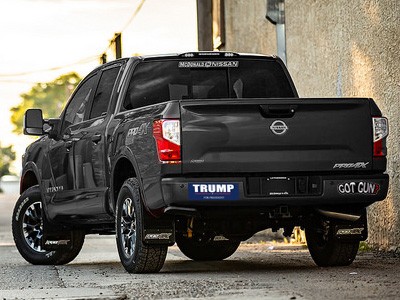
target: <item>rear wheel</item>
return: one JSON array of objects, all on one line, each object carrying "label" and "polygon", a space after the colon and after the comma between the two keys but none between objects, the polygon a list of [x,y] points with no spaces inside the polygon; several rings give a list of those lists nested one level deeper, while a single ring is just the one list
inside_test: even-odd
[{"label": "rear wheel", "polygon": [[142,232],[143,234],[143,212],[138,183],[136,179],[132,178],[125,181],[121,189],[117,200],[116,221],[116,239],[119,256],[122,264],[127,271],[131,273],[150,273],[160,271],[166,259],[167,249],[167,245],[147,245],[143,243]]},{"label": "rear wheel", "polygon": [[240,241],[233,240],[209,241],[202,241],[196,238],[189,238],[182,235],[176,235],[176,242],[179,248],[184,255],[193,260],[200,261],[216,261],[225,259],[234,254],[234,253],[240,245]]},{"label": "rear wheel", "polygon": [[310,254],[316,264],[321,267],[338,266],[348,266],[353,262],[357,254],[359,246],[359,240],[338,240],[333,233],[333,228],[326,224],[322,226],[314,227],[310,227],[305,229],[307,243]]},{"label": "rear wheel", "polygon": [[72,246],[67,249],[59,249],[52,251],[47,251],[42,247],[44,230],[43,225],[43,220],[44,214],[43,210],[40,190],[37,185],[26,190],[20,197],[16,203],[13,214],[12,221],[12,229],[14,241],[19,252],[27,262],[34,264],[49,265],[65,264],[73,260],[79,253],[83,245],[85,236],[83,232],[77,231],[71,232],[72,240],[71,239]]}]

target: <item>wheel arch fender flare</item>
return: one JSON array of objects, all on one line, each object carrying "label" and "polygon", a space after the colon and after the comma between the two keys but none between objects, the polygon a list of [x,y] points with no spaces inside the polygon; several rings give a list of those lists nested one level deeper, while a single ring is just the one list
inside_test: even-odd
[{"label": "wheel arch fender flare", "polygon": [[[110,192],[109,203],[108,207],[112,214],[115,214],[115,207],[119,191],[123,184],[125,180],[132,177],[137,177],[141,194],[143,190],[140,173],[139,167],[135,157],[131,150],[127,147],[124,147],[119,150],[119,154],[116,156],[111,168],[110,185]],[[125,164],[129,162],[128,169]],[[142,193],[142,199],[144,199],[144,195]],[[143,201],[143,205],[145,205],[145,201]],[[124,172],[120,173],[122,169]]]},{"label": "wheel arch fender flare", "polygon": [[41,172],[39,168],[35,162],[29,161],[24,166],[22,172],[20,183],[20,192],[21,196],[26,190],[36,185],[38,186],[40,191],[41,199],[43,210],[43,215],[45,227],[51,228],[55,224],[49,225],[50,219],[48,212],[46,198],[46,191],[44,186],[42,183],[42,177]]},{"label": "wheel arch fender flare", "polygon": [[20,186],[20,194],[21,194],[26,190],[31,187],[38,184],[43,198],[44,192],[43,187],[41,184],[41,172],[40,172],[38,167],[34,162],[30,161],[25,164],[21,173]]}]

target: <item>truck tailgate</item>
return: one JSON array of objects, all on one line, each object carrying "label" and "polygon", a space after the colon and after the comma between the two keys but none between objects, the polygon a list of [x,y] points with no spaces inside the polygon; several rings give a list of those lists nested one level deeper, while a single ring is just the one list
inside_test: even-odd
[{"label": "truck tailgate", "polygon": [[372,124],[370,108],[368,99],[355,98],[325,99],[253,99],[187,100],[181,101],[182,143],[182,169],[184,173],[265,172],[342,171],[346,164],[357,164],[349,169],[371,170],[372,164]]}]

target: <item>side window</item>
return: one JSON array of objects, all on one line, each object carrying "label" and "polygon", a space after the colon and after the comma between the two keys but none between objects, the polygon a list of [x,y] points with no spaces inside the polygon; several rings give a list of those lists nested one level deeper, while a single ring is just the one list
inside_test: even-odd
[{"label": "side window", "polygon": [[107,112],[108,105],[110,101],[111,94],[116,80],[120,69],[120,67],[113,67],[115,68],[108,69],[102,72],[100,80],[94,97],[89,119],[99,117],[102,113]]},{"label": "side window", "polygon": [[170,100],[169,89],[169,83],[171,82],[174,75],[177,63],[155,62],[148,63],[140,63],[135,69],[129,84],[128,90],[122,106],[122,110],[129,110]]},{"label": "side window", "polygon": [[79,88],[70,101],[67,107],[65,112],[63,126],[63,130],[71,125],[79,123],[83,121],[85,114],[87,105],[92,94],[95,86],[94,85],[96,81],[96,75],[93,75],[84,82]]}]

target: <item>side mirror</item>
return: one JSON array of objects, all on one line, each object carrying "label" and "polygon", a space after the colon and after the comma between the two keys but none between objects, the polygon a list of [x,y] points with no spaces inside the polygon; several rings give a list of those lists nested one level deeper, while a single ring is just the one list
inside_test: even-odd
[{"label": "side mirror", "polygon": [[34,135],[38,136],[44,134],[44,132],[43,128],[44,122],[41,109],[29,109],[25,112],[24,121],[24,134],[27,135]]},{"label": "side mirror", "polygon": [[50,138],[57,139],[58,139],[60,130],[61,130],[61,119],[57,118],[50,118],[52,119],[45,120],[45,122],[48,126],[49,127],[47,131],[45,127],[44,129],[45,133],[47,133],[48,134]]}]

